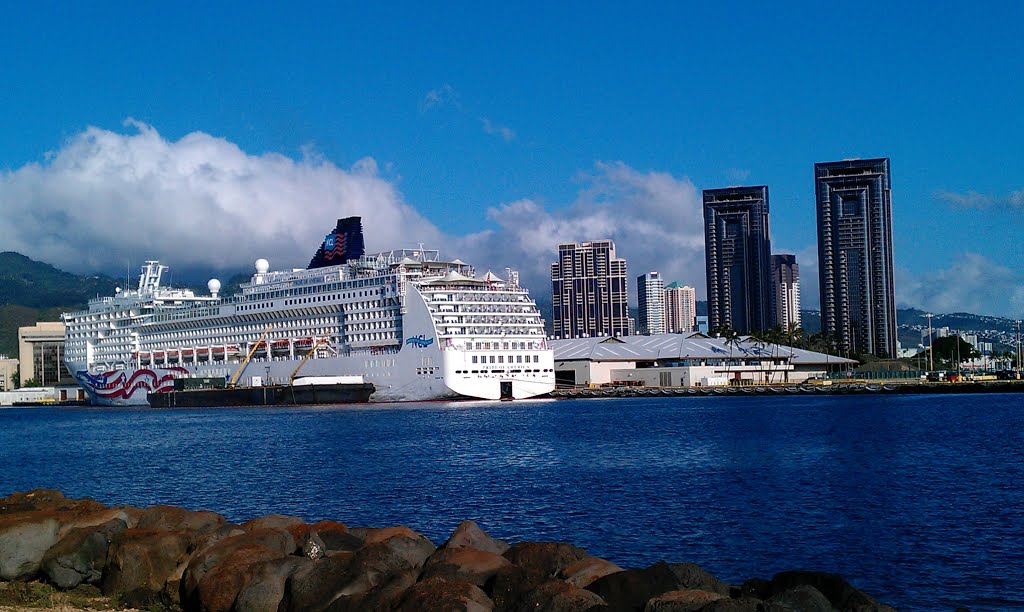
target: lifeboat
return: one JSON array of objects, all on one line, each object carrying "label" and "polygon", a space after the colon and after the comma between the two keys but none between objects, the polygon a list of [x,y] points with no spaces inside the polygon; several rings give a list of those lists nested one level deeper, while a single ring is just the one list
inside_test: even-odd
[{"label": "lifeboat", "polygon": [[167,354],[163,351],[155,351],[153,354],[153,359],[157,360],[161,360],[165,359],[166,355]]},{"label": "lifeboat", "polygon": [[203,347],[204,348],[199,348],[195,350],[195,353],[198,361],[205,361],[209,360],[211,352],[209,348]]},{"label": "lifeboat", "polygon": [[273,354],[278,355],[285,355],[289,354],[290,350],[289,341],[283,339],[271,342],[271,349]]},{"label": "lifeboat", "polygon": [[183,360],[184,359],[190,359],[192,358],[194,354],[194,350],[190,348],[188,349],[182,349],[180,353]]}]

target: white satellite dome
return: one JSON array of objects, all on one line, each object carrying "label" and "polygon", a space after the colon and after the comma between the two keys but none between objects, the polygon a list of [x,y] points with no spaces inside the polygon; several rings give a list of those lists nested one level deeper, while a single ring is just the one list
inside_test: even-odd
[{"label": "white satellite dome", "polygon": [[207,284],[208,289],[211,294],[212,295],[216,296],[219,292],[221,288],[221,283],[218,279],[214,278],[209,280]]},{"label": "white satellite dome", "polygon": [[270,267],[269,262],[265,259],[261,258],[255,261],[255,267],[257,274],[264,274],[268,272]]}]

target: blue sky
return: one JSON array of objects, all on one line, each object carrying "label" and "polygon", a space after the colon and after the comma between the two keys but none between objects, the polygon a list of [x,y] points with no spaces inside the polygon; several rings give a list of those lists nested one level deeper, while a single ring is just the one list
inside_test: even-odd
[{"label": "blue sky", "polygon": [[[942,312],[965,310],[1019,317],[1024,315],[1020,217],[1024,209],[1024,77],[1024,2],[791,5],[779,9],[759,3],[717,3],[712,6],[526,3],[509,6],[393,4],[120,4],[42,4],[13,8],[1,26],[0,205],[19,220],[0,232],[0,250],[15,250],[68,269],[115,269],[154,255],[187,268],[231,269],[269,249],[282,265],[301,265],[337,216],[362,213],[370,247],[389,248],[437,240],[475,256],[490,267],[521,267],[537,292],[545,292],[544,267],[558,241],[613,237],[633,276],[655,269],[704,293],[698,190],[736,184],[769,184],[773,251],[798,253],[806,305],[816,306],[813,162],[886,155],[891,158],[898,302]],[[58,244],[70,230],[93,247],[86,257]],[[620,232],[615,219],[648,217]],[[96,227],[113,219],[124,229],[121,235]],[[404,244],[375,244],[374,234]]]}]

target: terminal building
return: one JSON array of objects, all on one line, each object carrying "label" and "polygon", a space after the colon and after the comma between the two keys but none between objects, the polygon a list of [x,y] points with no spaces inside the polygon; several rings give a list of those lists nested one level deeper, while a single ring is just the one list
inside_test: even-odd
[{"label": "terminal building", "polygon": [[749,336],[733,342],[699,333],[641,336],[569,339],[549,341],[554,351],[556,378],[558,386],[631,385],[650,387],[678,387],[801,383],[813,378],[824,378],[829,372],[850,370],[858,365],[857,361],[832,355],[755,341]]}]

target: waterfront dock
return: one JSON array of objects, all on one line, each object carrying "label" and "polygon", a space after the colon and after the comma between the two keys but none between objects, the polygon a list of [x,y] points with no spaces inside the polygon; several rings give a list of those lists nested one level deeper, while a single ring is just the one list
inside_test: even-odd
[{"label": "waterfront dock", "polygon": [[911,380],[868,381],[849,380],[845,381],[816,381],[812,383],[794,384],[725,386],[667,387],[613,386],[560,388],[550,393],[550,397],[562,399],[577,398],[669,397],[695,397],[718,396],[748,397],[784,395],[837,395],[860,394],[867,395],[882,394],[991,393],[1024,392],[1024,381],[1012,380],[939,382]]}]

